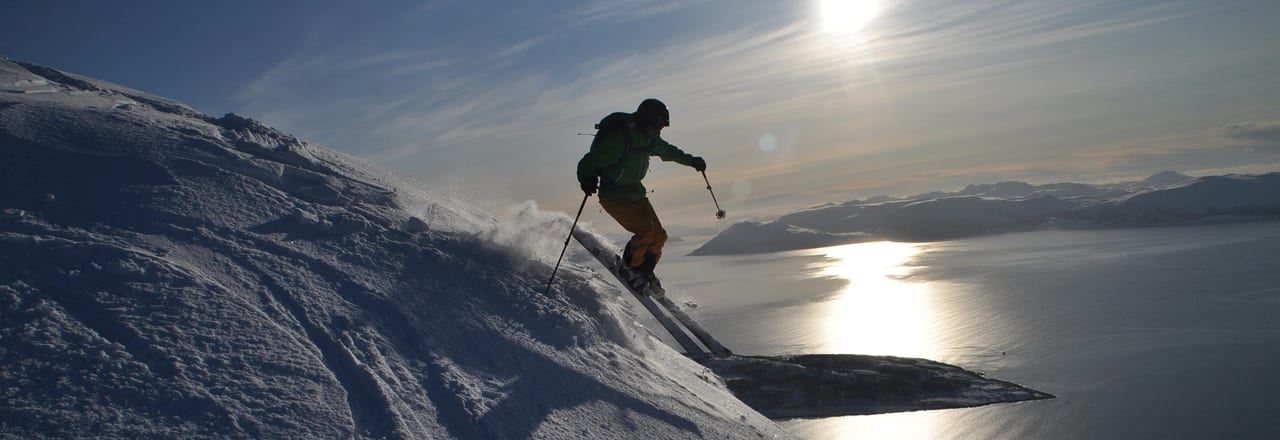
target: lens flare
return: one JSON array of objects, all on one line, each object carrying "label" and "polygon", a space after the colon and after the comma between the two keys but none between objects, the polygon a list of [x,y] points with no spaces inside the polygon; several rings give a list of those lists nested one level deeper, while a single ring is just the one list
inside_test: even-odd
[{"label": "lens flare", "polygon": [[779,140],[777,136],[772,133],[766,133],[760,137],[758,141],[758,146],[761,151],[766,153],[775,151],[777,149]]}]

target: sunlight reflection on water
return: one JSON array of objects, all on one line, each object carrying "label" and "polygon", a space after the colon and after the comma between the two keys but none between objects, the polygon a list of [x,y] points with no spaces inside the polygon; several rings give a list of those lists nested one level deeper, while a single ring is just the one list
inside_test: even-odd
[{"label": "sunlight reflection on water", "polygon": [[872,416],[852,416],[790,422],[782,422],[783,426],[801,438],[829,440],[878,439],[933,439],[943,437],[939,432],[941,413],[936,411],[895,413]]},{"label": "sunlight reflection on water", "polygon": [[930,284],[908,281],[904,278],[914,269],[907,264],[920,252],[920,245],[908,243],[875,242],[854,244],[820,249],[815,252],[826,258],[810,267],[817,270],[813,276],[839,278],[847,283],[841,292],[828,301],[821,303],[814,315],[812,334],[819,338],[815,351],[825,353],[843,353],[921,357],[934,357],[939,350],[935,343],[934,313]]},{"label": "sunlight reflection on water", "polygon": [[[1053,393],[1058,399],[972,408],[818,419],[779,420],[785,429],[806,440],[862,438],[923,439],[1012,438],[1280,438],[1274,407],[1280,364],[1272,354],[1280,352],[1280,303],[1275,286],[1280,286],[1280,222],[1254,224],[1090,231],[1045,231],[929,243],[869,243],[810,250],[717,257],[692,257],[675,250],[661,269],[670,294],[700,304],[690,313],[737,353],[766,355],[833,353],[878,354],[928,358]],[[688,252],[701,243],[690,241],[674,245]]]},{"label": "sunlight reflection on water", "polygon": [[[815,305],[813,325],[809,332],[815,339],[815,353],[842,353],[934,358],[940,351],[935,333],[938,329],[931,284],[921,282],[910,282],[907,278],[915,268],[909,264],[921,251],[923,245],[908,243],[874,242],[839,246],[814,250],[814,255],[822,256],[824,260],[810,265],[814,276],[838,278],[846,282],[841,292],[828,300]],[[873,418],[861,417],[836,417],[791,426],[804,437],[829,439],[880,438],[935,438],[937,423],[935,417],[908,413]]]}]

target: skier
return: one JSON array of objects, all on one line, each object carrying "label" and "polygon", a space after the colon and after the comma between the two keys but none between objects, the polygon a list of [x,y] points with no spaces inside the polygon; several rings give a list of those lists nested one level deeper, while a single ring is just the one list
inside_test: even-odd
[{"label": "skier", "polygon": [[653,273],[668,237],[647,196],[647,191],[642,183],[649,167],[650,155],[691,167],[700,172],[706,169],[706,160],[687,153],[659,137],[661,130],[669,125],[669,110],[660,100],[650,98],[642,101],[634,113],[614,113],[604,118],[597,126],[598,130],[589,150],[577,164],[577,177],[583,191],[589,196],[598,191],[600,203],[604,210],[632,235],[622,254],[623,263],[630,269],[629,284],[636,289],[642,289],[657,278]]}]

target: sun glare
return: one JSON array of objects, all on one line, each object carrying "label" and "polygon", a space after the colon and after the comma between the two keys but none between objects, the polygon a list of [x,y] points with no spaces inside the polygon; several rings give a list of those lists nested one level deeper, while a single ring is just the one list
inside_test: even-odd
[{"label": "sun glare", "polygon": [[874,242],[831,247],[820,251],[828,260],[819,265],[816,275],[844,279],[849,283],[841,293],[824,304],[823,311],[815,316],[816,330],[826,337],[822,349],[832,353],[850,353],[923,357],[936,356],[937,348],[932,340],[934,312],[930,296],[931,286],[902,279],[914,269],[908,265],[914,256],[921,252],[920,246],[908,243]]},{"label": "sun glare", "polygon": [[861,31],[878,13],[880,9],[878,0],[820,0],[820,11],[824,31],[839,34],[852,34]]}]

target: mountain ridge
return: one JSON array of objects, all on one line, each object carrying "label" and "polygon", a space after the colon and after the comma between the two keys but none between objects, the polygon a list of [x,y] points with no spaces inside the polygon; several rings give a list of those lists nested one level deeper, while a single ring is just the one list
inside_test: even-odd
[{"label": "mountain ridge", "polygon": [[957,192],[934,192],[899,198],[883,196],[861,201],[826,204],[784,215],[772,222],[744,222],[733,225],[693,251],[691,255],[739,254],[803,249],[866,241],[886,240],[905,241],[934,241],[981,235],[1054,228],[1075,229],[1154,226],[1232,221],[1259,221],[1280,219],[1280,174],[1207,176],[1195,178],[1172,171],[1163,171],[1139,181],[1096,185],[1077,183],[1032,184],[1021,182],[969,185]]}]

